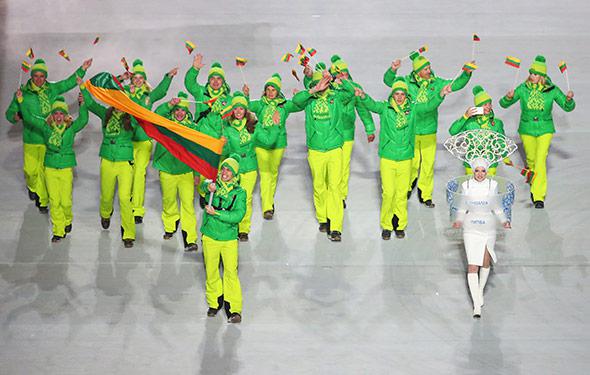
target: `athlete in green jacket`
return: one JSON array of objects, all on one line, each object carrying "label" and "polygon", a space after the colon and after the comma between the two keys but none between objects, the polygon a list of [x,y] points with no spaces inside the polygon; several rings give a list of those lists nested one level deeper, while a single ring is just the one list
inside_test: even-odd
[{"label": "athlete in green jacket", "polygon": [[120,210],[123,243],[126,248],[133,247],[135,236],[135,226],[131,201],[131,195],[133,176],[133,150],[132,139],[136,126],[128,114],[111,107],[107,108],[97,103],[86,90],[83,90],[84,100],[89,110],[101,119],[103,138],[99,153],[101,160],[100,170],[101,182],[100,209],[101,224],[104,230],[110,227],[110,218],[113,212],[113,204],[115,189],[118,184],[118,191]]},{"label": "athlete in green jacket", "polygon": [[521,84],[514,90],[510,90],[500,101],[501,107],[507,108],[519,101],[521,112],[518,132],[522,140],[526,156],[527,167],[534,172],[534,178],[531,183],[531,199],[535,207],[540,209],[544,208],[544,202],[547,190],[547,179],[546,160],[555,128],[552,114],[553,102],[557,103],[564,111],[569,112],[575,109],[574,94],[571,90],[565,94],[555,85],[547,75],[547,69],[545,57],[538,55],[529,70],[530,75],[525,82]]},{"label": "athlete in green jacket", "polygon": [[[281,90],[282,84],[281,76],[275,72],[265,83],[262,98],[248,102],[250,110],[255,113],[259,120],[257,131],[266,133],[264,137],[259,137],[255,141],[255,149],[260,177],[260,185],[261,205],[264,219],[272,221],[275,211],[274,200],[280,164],[287,145],[286,119],[292,113],[304,110],[295,105],[292,100],[287,100]],[[249,97],[249,88],[246,87],[245,95]]]},{"label": "athlete in green jacket", "polygon": [[403,77],[397,77],[392,85],[392,92],[386,101],[376,102],[369,96],[357,88],[354,93],[361,99],[362,105],[372,112],[379,114],[380,120],[379,150],[382,191],[381,220],[382,234],[383,240],[389,240],[394,230],[397,238],[404,238],[408,221],[407,204],[407,187],[410,182],[411,164],[414,156],[416,116],[418,107],[422,106],[422,111],[437,107],[443,100],[444,96],[450,92],[450,87],[446,86],[428,102],[423,104],[416,104],[408,94],[408,85]]},{"label": "athlete in green jacket", "polygon": [[[434,186],[434,167],[436,152],[436,136],[438,125],[438,106],[427,110],[423,108],[416,107],[416,134],[415,155],[412,163],[411,184],[408,188],[410,194],[414,187],[418,184],[418,197],[420,202],[431,208],[435,206],[431,199]],[[407,85],[409,94],[417,104],[423,105],[436,98],[444,87],[450,84],[451,91],[457,91],[465,87],[472,75],[471,71],[462,71],[460,75],[453,80],[440,78],[431,70],[430,61],[423,56],[414,51],[411,55],[413,72],[404,77]],[[390,88],[397,74],[397,70],[401,65],[401,60],[395,60],[384,75],[384,83]],[[418,179],[418,170],[421,171]]]},{"label": "athlete in green jacket", "polygon": [[[36,118],[45,118],[51,113],[51,106],[56,97],[76,87],[76,77],[83,77],[92,63],[92,59],[87,60],[71,75],[66,79],[56,82],[47,82],[48,72],[47,64],[41,59],[37,59],[31,69],[31,77],[24,86],[20,87],[22,94],[21,103],[17,103],[16,94],[6,111],[6,118],[10,123],[15,124],[25,117],[29,119]],[[48,198],[45,181],[43,163],[45,152],[44,140],[41,131],[27,121],[23,120],[23,170],[30,200],[34,200],[42,213],[47,213]]]},{"label": "athlete in green jacket", "polygon": [[[134,134],[133,141],[134,158],[133,173],[132,203],[135,222],[137,224],[142,223],[145,212],[144,204],[145,194],[146,171],[152,152],[152,141],[140,126],[137,126]],[[139,104],[143,107],[151,110],[154,103],[165,97],[167,93],[173,78],[178,73],[178,68],[175,68],[166,73],[158,85],[153,90],[148,83],[145,69],[142,60],[136,59],[133,63],[131,82],[124,88],[129,97],[135,102]],[[132,121],[136,121],[133,117]]]},{"label": "athlete in green jacket", "polygon": [[[474,101],[475,107],[468,108],[462,117],[456,120],[449,129],[449,134],[455,135],[465,131],[481,129],[484,129],[496,132],[505,136],[504,126],[503,121],[495,116],[492,106],[492,98],[480,85],[473,87]],[[490,165],[487,171],[488,175],[494,176],[496,173],[497,163]],[[474,173],[467,162],[464,162],[465,172],[469,175]],[[482,108],[483,114],[477,114],[478,108]],[[510,159],[506,158],[505,161],[506,164],[511,164]]]},{"label": "athlete in green jacket", "polygon": [[[22,111],[24,121],[37,129],[42,135],[46,149],[44,160],[46,182],[49,199],[51,220],[53,233],[52,242],[58,242],[71,232],[73,216],[72,211],[73,169],[77,164],[73,147],[76,134],[84,128],[88,122],[88,111],[84,102],[80,106],[79,116],[75,121],[69,114],[68,107],[63,97],[57,96],[52,104],[50,115],[46,118],[31,116],[30,112]],[[22,102],[22,92],[17,90],[17,101]]]},{"label": "athlete in green jacket", "polygon": [[328,233],[330,241],[341,241],[341,237],[343,217],[343,209],[341,188],[342,170],[342,146],[344,142],[344,133],[342,119],[344,108],[351,100],[355,100],[354,87],[347,79],[342,81],[342,90],[330,89],[331,75],[327,72],[314,71],[312,78],[310,90],[297,93],[292,100],[298,107],[305,107],[306,117],[305,123],[308,152],[308,160],[312,174],[316,217],[320,225],[319,230]]},{"label": "athlete in green jacket", "polygon": [[[214,317],[217,313],[224,306],[230,323],[241,323],[242,303],[242,295],[240,281],[238,277],[238,225],[242,220],[246,212],[246,192],[240,187],[238,175],[240,169],[239,156],[231,155],[221,163],[216,181],[207,180],[203,181],[201,188],[212,195],[211,204],[206,206],[201,227],[203,252],[206,272],[206,297],[209,308],[206,315]],[[220,259],[223,265],[223,280],[220,276]]]},{"label": "athlete in green jacket", "polygon": [[[165,232],[163,238],[167,240],[172,238],[180,222],[185,251],[197,251],[197,225],[194,206],[195,187],[193,170],[174,156],[158,142],[153,159],[153,167],[159,170],[162,195],[162,220]],[[192,116],[189,110],[188,95],[183,92],[179,92],[177,97],[157,107],[156,113],[186,127],[197,130],[197,126],[192,120]],[[177,198],[180,199],[180,212],[178,208]]]}]

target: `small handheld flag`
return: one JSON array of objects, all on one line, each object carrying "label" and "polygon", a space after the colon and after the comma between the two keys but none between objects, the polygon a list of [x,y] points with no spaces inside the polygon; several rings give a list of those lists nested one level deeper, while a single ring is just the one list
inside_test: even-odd
[{"label": "small handheld flag", "polygon": [[93,43],[93,45],[95,45],[99,42],[100,38],[98,35],[94,40]]},{"label": "small handheld flag", "polygon": [[418,49],[418,53],[421,54],[428,51],[428,45],[424,45],[422,46]]},{"label": "small handheld flag", "polygon": [[308,65],[310,60],[309,57],[305,56],[300,56],[299,63],[300,65],[305,67],[306,66]]},{"label": "small handheld flag", "polygon": [[558,67],[561,73],[566,75],[565,76],[567,85],[567,90],[570,91],[570,86],[569,79],[566,62],[562,60],[558,65]]},{"label": "small handheld flag", "polygon": [[185,47],[187,50],[189,55],[191,54],[196,47],[196,45],[190,41],[188,40],[186,40],[185,43]]},{"label": "small handheld flag", "polygon": [[506,64],[513,67],[518,69],[520,68],[521,60],[518,58],[511,56],[507,56],[505,61],[505,65]]},{"label": "small handheld flag", "polygon": [[478,67],[475,63],[469,62],[467,63],[465,63],[462,69],[462,70],[466,72],[470,72],[475,71]]},{"label": "small handheld flag", "polygon": [[298,82],[301,82],[299,77],[298,76],[296,71],[294,70],[296,69],[292,69],[291,73],[295,78]]},{"label": "small handheld flag", "polygon": [[245,58],[240,57],[236,57],[235,59],[236,63],[236,66],[241,67],[245,66],[248,60]]},{"label": "small handheld flag", "polygon": [[21,69],[24,73],[28,73],[30,71],[31,67],[31,65],[25,60],[23,60],[21,65]]},{"label": "small handheld flag", "polygon": [[476,47],[477,43],[481,40],[477,34],[473,34],[472,39],[472,55],[471,60],[474,61],[475,61]]},{"label": "small handheld flag", "polygon": [[412,59],[412,60],[419,56],[421,54],[428,51],[428,45],[422,45],[417,51],[413,51],[404,57],[399,60],[403,61],[408,59]]},{"label": "small handheld flag", "polygon": [[295,50],[295,53],[300,55],[304,55],[306,50],[300,42],[299,42]]},{"label": "small handheld flag", "polygon": [[220,113],[222,119],[226,119],[226,118],[231,116],[233,112],[233,107],[230,105],[222,109],[222,110]]},{"label": "small handheld flag", "polygon": [[30,59],[34,59],[35,57],[34,53],[32,49],[33,48],[29,48],[26,53],[26,56]]},{"label": "small handheld flag", "polygon": [[479,42],[481,41],[480,37],[476,34],[473,34],[473,42]]},{"label": "small handheld flag", "polygon": [[525,183],[531,184],[533,181],[535,177],[535,172],[528,168],[522,168],[520,173],[524,178],[525,176]]},{"label": "small handheld flag", "polygon": [[123,66],[125,70],[125,71],[129,72],[130,70],[129,71],[129,66],[125,58],[126,57],[122,57],[120,61]]},{"label": "small handheld flag", "polygon": [[212,107],[215,102],[216,102],[219,97],[220,96],[215,96],[217,97],[214,97],[208,100],[203,102],[203,104],[207,104],[210,107]]},{"label": "small handheld flag", "polygon": [[312,48],[309,48],[307,51],[310,57],[313,57],[317,52],[318,51]]},{"label": "small handheld flag", "polygon": [[68,61],[71,61],[69,55],[65,52],[66,51],[62,49],[62,50],[59,51],[58,54]]},{"label": "small handheld flag", "polygon": [[292,57],[294,57],[294,55],[290,53],[286,53],[281,57],[281,61],[284,62],[289,62]]}]

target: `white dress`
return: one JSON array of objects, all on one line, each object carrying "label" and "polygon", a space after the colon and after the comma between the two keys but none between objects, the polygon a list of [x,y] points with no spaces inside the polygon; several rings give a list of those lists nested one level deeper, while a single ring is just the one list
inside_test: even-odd
[{"label": "white dress", "polygon": [[491,179],[485,179],[479,182],[472,178],[462,183],[462,195],[457,212],[457,220],[463,222],[463,235],[468,264],[482,266],[486,247],[493,261],[496,262],[496,255],[494,251],[494,247],[496,238],[496,217],[501,222],[507,221],[500,204],[500,197],[498,194],[498,186],[497,182]]}]

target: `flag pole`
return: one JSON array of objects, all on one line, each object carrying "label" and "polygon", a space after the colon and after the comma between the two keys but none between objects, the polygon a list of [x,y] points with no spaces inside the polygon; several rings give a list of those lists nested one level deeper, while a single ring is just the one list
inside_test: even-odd
[{"label": "flag pole", "polygon": [[519,75],[520,69],[520,67],[518,67],[516,72],[514,80],[512,87],[514,89],[516,89],[516,87]]},{"label": "flag pole", "polygon": [[568,92],[571,91],[570,86],[569,78],[568,73],[568,72],[569,71],[565,70],[565,75],[567,87]]},{"label": "flag pole", "polygon": [[472,49],[471,58],[472,56],[471,60],[474,61],[475,61],[476,44],[476,41],[472,41]]},{"label": "flag pole", "polygon": [[[22,69],[19,69],[19,82],[18,87],[20,88],[22,85],[22,73],[23,73]],[[568,86],[569,88],[569,85]]]},{"label": "flag pole", "polygon": [[248,85],[247,84],[243,70],[241,65],[238,66],[238,67],[241,73],[242,80],[244,85]]}]

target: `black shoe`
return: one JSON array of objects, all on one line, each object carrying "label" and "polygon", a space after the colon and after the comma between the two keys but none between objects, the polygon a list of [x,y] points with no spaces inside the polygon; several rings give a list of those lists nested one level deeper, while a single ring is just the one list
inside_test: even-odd
[{"label": "black shoe", "polygon": [[101,218],[101,225],[104,230],[108,229],[110,225],[110,217],[108,218]]},{"label": "black shoe", "polygon": [[65,233],[71,233],[72,229],[72,224],[68,224],[70,225],[65,226],[64,231],[65,229]]},{"label": "black shoe", "polygon": [[341,201],[343,202],[343,209],[346,209],[347,208],[346,201],[345,200]]},{"label": "black shoe", "polygon": [[241,315],[238,313],[231,313],[228,319],[228,323],[240,323],[242,320]]},{"label": "black shoe", "polygon": [[429,199],[423,202],[426,207],[430,208],[434,208],[435,206],[436,205],[432,202],[433,201]]},{"label": "black shoe", "polygon": [[329,229],[328,224],[329,223],[320,223],[319,227],[319,231],[323,233],[327,233]]},{"label": "black shoe", "polygon": [[537,209],[543,209],[544,207],[544,201],[535,201],[534,203],[534,207]]},{"label": "black shoe", "polygon": [[248,235],[248,233],[239,233],[238,236],[239,241],[242,242],[247,242],[249,240]]},{"label": "black shoe", "polygon": [[28,193],[28,196],[31,201],[37,201],[38,199],[38,195],[34,192],[33,192],[29,189],[27,189]]},{"label": "black shoe", "polygon": [[395,232],[396,238],[397,238],[401,239],[405,237],[405,233],[404,230],[395,230]]},{"label": "black shoe", "polygon": [[398,219],[397,215],[394,215],[392,219],[392,225],[394,230],[398,230],[397,229],[399,225],[399,217]]},{"label": "black shoe", "polygon": [[130,239],[123,239],[124,247],[127,248],[132,248],[134,245],[134,240]]},{"label": "black shoe", "polygon": [[39,208],[38,208],[40,213],[43,214],[47,214],[49,211],[47,206],[39,206]]},{"label": "black shoe", "polygon": [[382,229],[382,233],[381,235],[383,240],[390,240],[392,231],[384,229],[383,231]]},{"label": "black shoe", "polygon": [[210,307],[207,311],[207,316],[210,317],[215,317],[219,310],[219,309],[214,308]]},{"label": "black shoe", "polygon": [[189,243],[185,248],[185,252],[194,252],[198,251],[198,245],[195,243]]},{"label": "black shoe", "polygon": [[142,224],[143,222],[143,217],[141,216],[134,216],[135,224]]},{"label": "black shoe", "polygon": [[204,209],[207,204],[207,202],[205,198],[206,197],[200,196],[199,197],[199,204],[202,210],[203,209]]},{"label": "black shoe", "polygon": [[163,236],[164,241],[165,240],[168,240],[172,238],[174,234],[174,232],[165,232]]},{"label": "black shoe", "polygon": [[263,217],[266,220],[272,220],[274,215],[274,212],[272,210],[268,210],[264,212]]},{"label": "black shoe", "polygon": [[54,243],[60,242],[64,237],[65,239],[65,236],[52,235],[54,236],[51,238],[51,242]]},{"label": "black shoe", "polygon": [[341,233],[337,231],[332,231],[329,237],[330,241],[335,242],[340,242],[341,240]]}]

